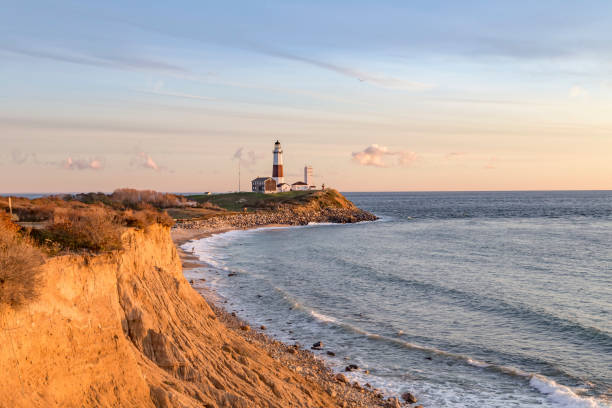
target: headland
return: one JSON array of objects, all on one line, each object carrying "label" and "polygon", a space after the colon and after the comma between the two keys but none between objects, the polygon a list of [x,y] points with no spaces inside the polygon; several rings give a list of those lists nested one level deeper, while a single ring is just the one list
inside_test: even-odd
[{"label": "headland", "polygon": [[[40,260],[29,265],[34,278],[29,284],[29,296],[9,297],[8,289],[16,291],[22,284],[11,275],[4,276],[13,286],[5,286],[0,294],[2,312],[0,364],[4,379],[0,388],[0,406],[21,407],[75,406],[174,407],[401,407],[399,400],[386,398],[366,384],[350,384],[342,374],[335,374],[310,352],[297,345],[287,345],[266,336],[264,327],[254,328],[206,299],[206,290],[195,291],[183,275],[183,267],[194,266],[194,260],[185,255],[182,260],[174,243],[205,234],[230,229],[277,225],[298,225],[310,222],[352,222],[376,219],[373,215],[358,209],[336,192],[314,192],[300,204],[292,200],[267,209],[248,209],[240,213],[216,206],[200,219],[181,219],[174,228],[174,242],[167,217],[152,210],[123,209],[113,200],[100,204],[107,198],[90,196],[76,200],[23,200],[17,203],[22,222],[38,222],[38,231],[18,227],[3,215],[2,222],[3,245],[9,249],[18,244],[39,254]],[[45,211],[50,217],[36,221]],[[193,213],[199,207],[189,207]]]}]

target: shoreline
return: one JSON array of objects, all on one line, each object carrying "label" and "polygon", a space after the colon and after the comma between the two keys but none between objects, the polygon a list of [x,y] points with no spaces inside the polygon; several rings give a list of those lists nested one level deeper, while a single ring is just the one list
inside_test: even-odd
[{"label": "shoreline", "polygon": [[[250,327],[248,322],[238,317],[235,312],[229,312],[224,306],[227,302],[211,288],[204,283],[205,279],[195,280],[190,278],[189,282],[193,289],[201,295],[211,307],[220,322],[252,344],[273,356],[277,361],[303,376],[308,380],[316,382],[329,390],[330,395],[343,401],[341,407],[382,407],[386,408],[413,407],[423,407],[417,403],[413,405],[394,397],[388,397],[368,383],[362,385],[355,381],[351,383],[342,373],[334,373],[327,363],[308,349],[309,346],[296,343],[292,345],[282,342],[265,333],[266,327],[261,326],[255,330]],[[214,235],[237,230],[248,230],[277,227],[291,227],[297,225],[270,224],[251,226],[246,228],[222,226],[215,228],[208,227],[198,228],[188,228],[172,227],[171,235],[183,265],[183,272],[208,266],[195,255],[182,249],[182,245],[190,241],[208,238]]]}]

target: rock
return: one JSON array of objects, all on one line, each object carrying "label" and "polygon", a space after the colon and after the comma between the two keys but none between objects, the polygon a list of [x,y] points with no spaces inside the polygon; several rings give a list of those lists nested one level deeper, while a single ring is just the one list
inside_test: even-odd
[{"label": "rock", "polygon": [[231,316],[236,317],[236,313],[235,312],[231,312]]},{"label": "rock", "polygon": [[260,328],[262,330],[266,330],[267,329],[265,325],[261,325]]},{"label": "rock", "polygon": [[336,380],[341,383],[348,384],[348,380],[343,374],[339,373],[335,376],[335,378]]},{"label": "rock", "polygon": [[312,345],[311,349],[316,350],[322,350],[323,348],[323,344],[320,340]]},{"label": "rock", "polygon": [[401,404],[399,400],[395,397],[392,397],[388,399],[386,405],[387,408],[401,408]]},{"label": "rock", "polygon": [[403,400],[411,404],[416,403],[417,401],[416,397],[412,394],[410,392],[406,392],[401,395],[401,396]]},{"label": "rock", "polygon": [[330,356],[334,356],[336,355],[335,353],[331,351],[327,351],[326,354]]},{"label": "rock", "polygon": [[351,372],[359,369],[360,368],[356,365],[354,364],[350,364],[344,368],[346,372]]},{"label": "rock", "polygon": [[248,331],[250,330],[250,326],[248,325],[242,325],[241,324],[240,329],[244,331]]},{"label": "rock", "polygon": [[298,351],[294,348],[290,348],[286,351],[290,354],[296,354],[297,352]]},{"label": "rock", "polygon": [[235,276],[238,274],[233,272],[231,273],[230,273],[226,276],[230,277]]}]

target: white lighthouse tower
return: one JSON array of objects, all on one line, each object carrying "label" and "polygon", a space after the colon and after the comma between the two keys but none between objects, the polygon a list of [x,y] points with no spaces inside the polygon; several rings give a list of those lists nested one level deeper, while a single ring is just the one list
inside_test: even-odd
[{"label": "white lighthouse tower", "polygon": [[283,160],[282,156],[283,152],[279,141],[277,140],[274,146],[273,157],[273,169],[272,178],[276,181],[277,185],[283,183],[284,183],[283,168]]}]

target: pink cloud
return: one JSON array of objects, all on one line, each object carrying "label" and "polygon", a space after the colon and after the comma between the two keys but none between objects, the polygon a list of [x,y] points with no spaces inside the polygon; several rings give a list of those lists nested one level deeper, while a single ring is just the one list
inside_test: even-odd
[{"label": "pink cloud", "polygon": [[65,169],[72,170],[89,170],[87,169],[96,170],[101,170],[104,166],[104,162],[100,159],[92,159],[88,160],[82,159],[73,159],[70,155],[67,159],[61,162],[61,166]]},{"label": "pink cloud", "polygon": [[487,162],[484,166],[484,170],[485,169],[489,170],[496,169],[496,163],[498,162],[498,158],[496,157],[490,157]]},{"label": "pink cloud", "polygon": [[[415,153],[410,151],[392,151],[384,146],[380,146],[376,144],[372,144],[362,151],[352,153],[352,160],[356,163],[363,166],[390,167],[397,165],[404,166],[409,166],[417,160],[419,156]],[[385,159],[389,157],[395,158],[397,159],[395,163]]]},{"label": "pink cloud", "polygon": [[141,160],[141,166],[147,168],[157,171],[161,170],[160,169],[160,168],[150,155],[147,154],[141,151],[138,155]]}]

